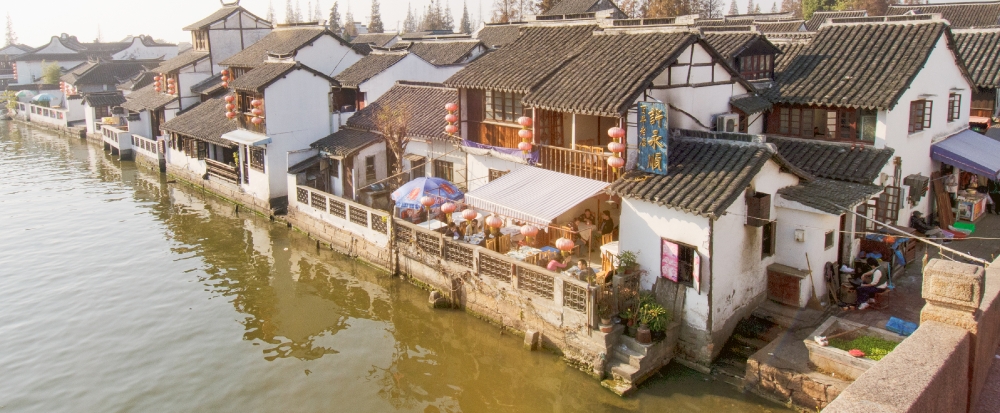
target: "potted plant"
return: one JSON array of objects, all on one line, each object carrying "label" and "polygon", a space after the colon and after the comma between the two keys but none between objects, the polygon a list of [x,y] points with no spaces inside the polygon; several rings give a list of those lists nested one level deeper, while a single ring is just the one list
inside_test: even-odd
[{"label": "potted plant", "polygon": [[627,250],[625,250],[616,255],[617,262],[616,273],[620,275],[633,272],[638,267],[637,260],[637,253]]},{"label": "potted plant", "polygon": [[619,314],[622,319],[622,323],[627,326],[627,335],[634,337],[637,333],[637,327],[636,323],[637,319],[637,315],[635,309],[630,307],[623,310]]},{"label": "potted plant", "polygon": [[599,303],[598,308],[598,314],[600,318],[600,331],[603,333],[609,333],[613,330],[613,326],[611,322],[612,312],[610,304],[606,301],[604,301]]}]

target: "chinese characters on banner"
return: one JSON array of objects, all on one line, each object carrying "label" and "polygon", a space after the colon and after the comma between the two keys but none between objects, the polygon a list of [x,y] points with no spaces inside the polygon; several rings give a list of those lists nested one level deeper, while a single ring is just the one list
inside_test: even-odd
[{"label": "chinese characters on banner", "polygon": [[668,131],[667,108],[664,103],[654,102],[638,102],[638,109],[637,133],[638,139],[638,152],[637,167],[640,171],[665,175],[667,171],[667,137]]}]

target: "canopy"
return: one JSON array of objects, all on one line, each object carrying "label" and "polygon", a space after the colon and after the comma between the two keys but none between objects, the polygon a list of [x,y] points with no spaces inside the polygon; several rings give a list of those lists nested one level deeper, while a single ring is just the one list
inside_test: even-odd
[{"label": "canopy", "polygon": [[454,184],[446,180],[435,177],[419,177],[401,186],[392,193],[391,197],[399,208],[404,208],[419,209],[423,207],[419,200],[424,196],[429,196],[436,202],[430,206],[433,207],[438,206],[447,201],[457,201],[462,200],[465,194]]},{"label": "canopy", "polygon": [[971,130],[965,130],[943,140],[931,146],[931,158],[938,161],[975,174],[986,176],[992,180],[1000,180],[1000,152],[1000,142]]},{"label": "canopy", "polygon": [[570,209],[604,191],[608,183],[547,170],[542,168],[525,166],[515,170],[489,183],[466,194],[465,203],[476,208],[493,212],[513,219],[545,226]]}]

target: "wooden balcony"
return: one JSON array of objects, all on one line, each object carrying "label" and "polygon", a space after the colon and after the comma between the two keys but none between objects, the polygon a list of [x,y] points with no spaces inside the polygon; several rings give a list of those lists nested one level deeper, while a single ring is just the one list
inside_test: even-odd
[{"label": "wooden balcony", "polygon": [[537,145],[539,152],[539,162],[538,166],[550,170],[590,179],[607,182],[612,182],[618,178],[620,174],[612,168],[607,165],[607,158],[611,155],[605,153],[601,147],[588,147],[586,151],[569,149],[544,145]]},{"label": "wooden balcony", "polygon": [[220,178],[225,181],[234,184],[239,184],[238,175],[235,167],[221,162],[206,158],[205,160],[208,174]]},{"label": "wooden balcony", "polygon": [[246,113],[241,116],[237,116],[238,121],[240,128],[254,132],[262,134],[266,134],[266,121],[263,121],[259,124],[255,124],[252,122],[253,114]]}]

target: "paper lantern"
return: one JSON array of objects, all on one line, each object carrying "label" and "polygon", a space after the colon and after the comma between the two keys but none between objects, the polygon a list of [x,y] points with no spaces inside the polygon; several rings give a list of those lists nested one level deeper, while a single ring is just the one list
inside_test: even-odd
[{"label": "paper lantern", "polygon": [[154,87],[154,90],[157,92],[161,92],[162,90],[160,86],[158,85]]},{"label": "paper lantern", "polygon": [[529,127],[532,125],[532,121],[531,117],[523,116],[518,118],[517,122],[523,127]]},{"label": "paper lantern", "polygon": [[622,158],[617,156],[613,156],[608,158],[607,162],[610,167],[617,169],[624,167],[626,161]]},{"label": "paper lantern", "polygon": [[529,224],[523,225],[520,229],[521,234],[527,237],[532,237],[536,236],[539,231],[539,229],[533,225]]},{"label": "paper lantern", "polygon": [[450,113],[445,116],[445,118],[446,122],[450,123],[454,123],[458,121],[458,117],[455,115]]},{"label": "paper lantern", "polygon": [[230,71],[227,69],[223,69],[221,72],[222,75],[227,76],[229,75]]},{"label": "paper lantern", "polygon": [[263,112],[262,109],[258,108],[253,108],[251,111],[252,114],[256,116],[258,116],[262,115]]},{"label": "paper lantern", "polygon": [[620,153],[624,151],[626,147],[623,143],[617,142],[610,142],[607,146],[610,151],[614,153]]},{"label": "paper lantern", "polygon": [[463,209],[462,216],[465,220],[470,221],[477,218],[478,214],[476,211],[470,208],[468,208],[464,210]]},{"label": "paper lantern", "polygon": [[168,84],[171,84],[175,83],[175,79],[171,78],[168,78],[167,81]]},{"label": "paper lantern", "polygon": [[424,196],[419,199],[421,206],[422,205],[429,208],[430,207],[434,204],[434,199],[429,196]]},{"label": "paper lantern", "polygon": [[527,129],[523,129],[518,131],[518,135],[521,139],[526,140],[531,140],[533,135],[532,131]]},{"label": "paper lantern", "polygon": [[230,103],[227,103],[225,106],[226,110],[228,111],[232,111],[235,109],[235,105]]},{"label": "paper lantern", "polygon": [[225,101],[228,103],[232,103],[235,99],[235,97],[231,95],[227,95],[225,98]]},{"label": "paper lantern", "polygon": [[530,152],[532,149],[532,143],[523,141],[518,144],[518,149],[525,153]]},{"label": "paper lantern", "polygon": [[228,76],[223,75],[222,77],[221,75],[221,80],[224,81],[225,81],[229,80]]},{"label": "paper lantern", "polygon": [[446,111],[453,112],[458,111],[459,108],[457,104],[455,103],[450,103],[452,102],[448,103],[445,106]]},{"label": "paper lantern", "polygon": [[154,76],[153,80],[155,81],[153,82],[158,82],[162,79],[161,78],[160,76]]},{"label": "paper lantern", "polygon": [[556,248],[564,252],[570,252],[575,246],[574,242],[569,239],[561,237],[561,238],[557,239],[555,243]]},{"label": "paper lantern", "polygon": [[228,82],[222,82],[222,84],[221,84],[224,88],[228,88]]},{"label": "paper lantern", "polygon": [[503,220],[495,215],[490,215],[490,216],[486,218],[485,222],[487,226],[494,228],[499,228],[503,226],[504,224]]},{"label": "paper lantern", "polygon": [[263,122],[263,118],[257,117],[253,117],[251,120],[251,121],[254,125],[258,125],[262,123]]},{"label": "paper lantern", "polygon": [[620,139],[624,137],[626,133],[626,131],[622,128],[616,126],[609,129],[607,133],[609,137],[616,139]]},{"label": "paper lantern", "polygon": [[229,112],[226,112],[226,116],[228,119],[232,119],[236,117],[236,113],[231,111],[227,111]]},{"label": "paper lantern", "polygon": [[451,214],[457,210],[457,205],[451,202],[445,202],[441,207],[441,211],[447,214]]},{"label": "paper lantern", "polygon": [[256,107],[257,107],[261,106],[263,102],[259,99],[255,99],[251,101],[251,106]]},{"label": "paper lantern", "polygon": [[445,128],[446,132],[450,134],[454,134],[458,132],[459,128],[455,125],[447,125]]}]

